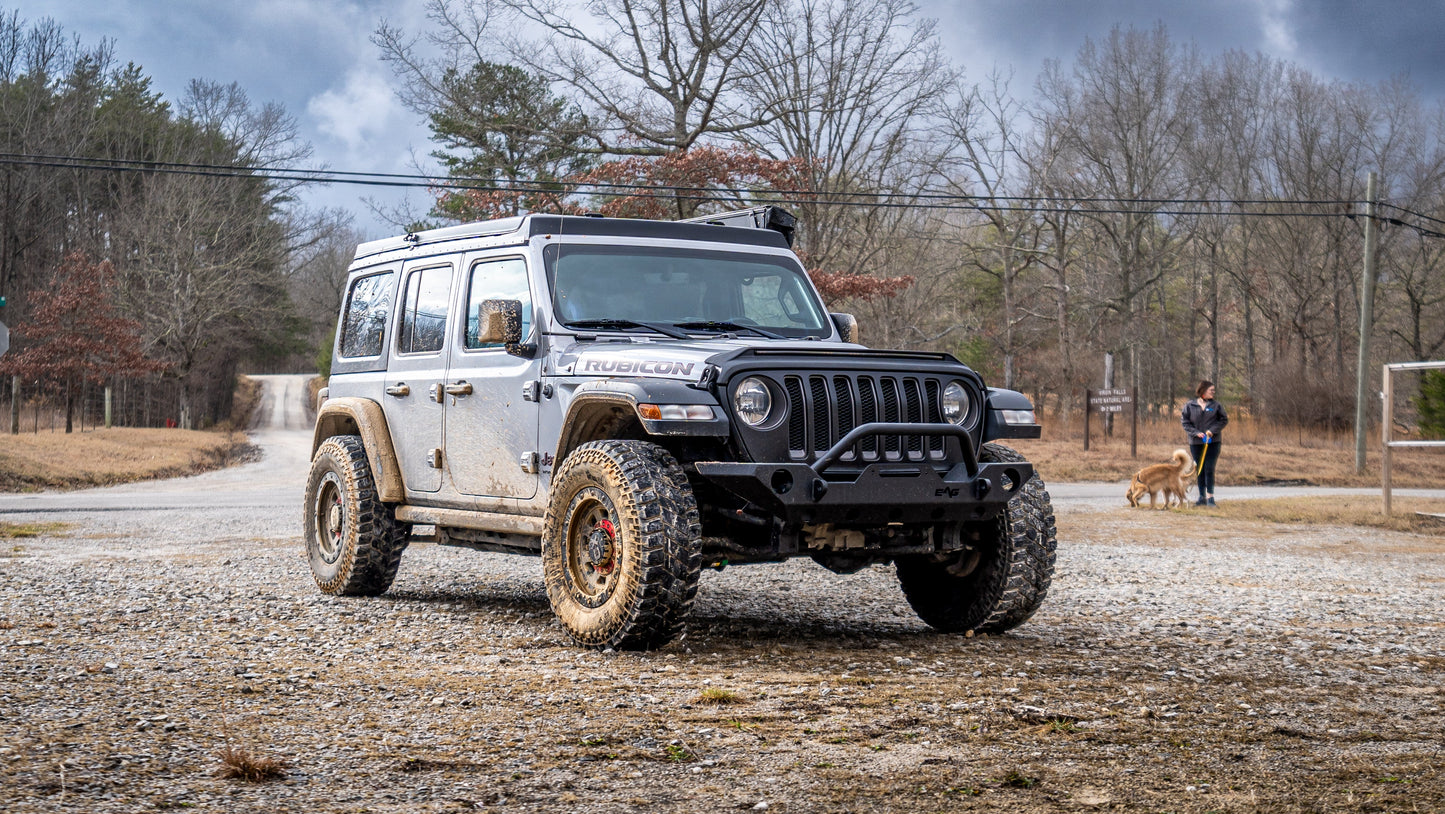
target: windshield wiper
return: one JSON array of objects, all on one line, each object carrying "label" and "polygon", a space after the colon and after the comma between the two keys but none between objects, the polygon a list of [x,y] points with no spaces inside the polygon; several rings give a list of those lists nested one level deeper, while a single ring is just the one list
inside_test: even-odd
[{"label": "windshield wiper", "polygon": [[746,331],[762,337],[773,339],[785,339],[782,335],[754,326],[725,321],[695,321],[672,324],[675,328],[702,330],[731,331]]},{"label": "windshield wiper", "polygon": [[672,338],[683,339],[691,338],[685,333],[672,327],[655,323],[638,321],[626,319],[589,319],[563,323],[570,327],[581,328],[616,329],[635,328],[645,328]]}]

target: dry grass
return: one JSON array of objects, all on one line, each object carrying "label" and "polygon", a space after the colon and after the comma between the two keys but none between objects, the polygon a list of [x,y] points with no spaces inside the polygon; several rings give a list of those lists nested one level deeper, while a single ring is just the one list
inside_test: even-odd
[{"label": "dry grass", "polygon": [[711,687],[702,690],[695,702],[702,705],[720,706],[743,703],[743,698],[734,691]]},{"label": "dry grass", "polygon": [[0,540],[36,538],[47,535],[53,535],[67,528],[67,524],[50,522],[44,523],[16,523],[0,521]]},{"label": "dry grass", "polygon": [[307,380],[307,414],[313,417],[316,409],[317,400],[320,390],[328,386],[328,380],[320,376],[317,376]]},{"label": "dry grass", "polygon": [[250,459],[255,451],[243,434],[161,429],[113,428],[66,434],[58,433],[23,434],[4,437],[4,445],[0,452],[0,491],[27,491],[42,488],[78,488],[193,474],[219,468]]},{"label": "dry grass", "polygon": [[271,758],[255,755],[243,747],[227,745],[216,754],[223,764],[218,770],[219,776],[228,779],[235,779],[251,782],[262,782],[286,777],[285,766],[281,762]]},{"label": "dry grass", "polygon": [[231,417],[209,431],[141,428],[96,428],[70,433],[52,431],[0,436],[0,492],[30,491],[46,488],[81,488],[188,475],[220,468],[254,459],[256,451],[241,432],[248,427],[261,399],[261,383],[243,375],[234,391]]},{"label": "dry grass", "polygon": [[[1372,428],[1368,441],[1365,472],[1357,476],[1353,434],[1309,431],[1301,428],[1276,426],[1245,418],[1232,420],[1222,436],[1224,444],[1215,475],[1220,485],[1234,486],[1284,482],[1324,486],[1378,487],[1381,482],[1381,459],[1378,432]],[[1076,417],[1071,421],[1045,416],[1043,439],[1008,442],[1039,467],[1045,481],[1123,481],[1145,465],[1167,461],[1174,450],[1188,445],[1176,419],[1140,420],[1137,458],[1130,458],[1130,429],[1127,421],[1117,421],[1113,437],[1105,437],[1099,422],[1094,422],[1089,451],[1083,451],[1082,422]],[[1393,453],[1392,482],[1396,488],[1445,488],[1445,449],[1394,449]]]},{"label": "dry grass", "polygon": [[1305,525],[1347,525],[1435,536],[1445,537],[1445,520],[1419,514],[1445,515],[1445,500],[1415,499],[1392,499],[1392,513],[1387,516],[1382,512],[1382,499],[1377,496],[1336,496],[1325,497],[1272,498],[1267,500],[1230,501],[1215,508],[1194,507],[1192,511],[1234,519]]}]

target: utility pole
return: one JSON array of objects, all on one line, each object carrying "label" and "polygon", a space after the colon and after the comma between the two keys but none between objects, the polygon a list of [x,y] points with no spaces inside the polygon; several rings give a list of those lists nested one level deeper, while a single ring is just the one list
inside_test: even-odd
[{"label": "utility pole", "polygon": [[1378,178],[1376,172],[1370,171],[1367,177],[1363,272],[1359,327],[1359,350],[1357,372],[1357,399],[1355,415],[1355,469],[1357,474],[1364,473],[1366,458],[1366,433],[1370,345],[1376,272],[1376,203]]}]

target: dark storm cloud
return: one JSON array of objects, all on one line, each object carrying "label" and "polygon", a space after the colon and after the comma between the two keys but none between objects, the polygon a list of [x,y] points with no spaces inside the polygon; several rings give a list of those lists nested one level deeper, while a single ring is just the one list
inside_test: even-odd
[{"label": "dark storm cloud", "polygon": [[1371,83],[1381,82],[1401,73],[1408,73],[1411,81],[1429,98],[1445,99],[1445,2],[1408,2],[1315,0],[1298,3],[1291,15],[1301,53],[1313,64],[1333,67],[1331,77]]},{"label": "dark storm cloud", "polygon": [[923,13],[939,18],[942,40],[973,79],[983,76],[995,64],[1014,67],[1017,89],[1032,83],[1047,58],[1069,64],[1087,38],[1104,39],[1114,27],[1148,29],[1162,23],[1176,44],[1196,44],[1206,59],[1231,49],[1260,53],[1297,63],[1323,79],[1373,84],[1407,72],[1426,98],[1445,99],[1445,60],[1441,56],[1445,35],[1445,3],[1348,0],[1198,0],[1194,2],[1161,2],[1157,0],[1094,0],[1090,2],[1064,2],[1058,0],[924,0]]}]

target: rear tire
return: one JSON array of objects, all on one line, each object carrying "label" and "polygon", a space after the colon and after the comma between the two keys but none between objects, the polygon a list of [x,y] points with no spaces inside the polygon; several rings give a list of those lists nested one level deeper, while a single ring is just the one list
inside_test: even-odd
[{"label": "rear tire", "polygon": [[313,460],[305,492],[305,538],[308,559],[319,590],[330,595],[375,596],[385,592],[394,581],[410,530],[410,524],[397,522],[393,507],[380,501],[362,440],[354,434],[330,437],[319,447]]},{"label": "rear tire", "polygon": [[[991,539],[984,539],[977,550],[948,555],[899,558],[896,570],[908,602],[923,621],[941,632],[1003,633],[1022,624],[1037,611],[1046,596],[1055,568],[1056,532],[1050,497],[1037,473],[1013,496],[1000,516]],[[1006,447],[985,443],[980,452],[980,462],[1025,462],[1025,457]]]},{"label": "rear tire", "polygon": [[542,555],[547,592],[554,613],[575,642],[589,648],[650,649],[665,645],[685,633],[686,617],[695,599],[701,567],[701,528],[695,497],[681,467],[667,450],[646,442],[611,440],[585,444],[570,453],[557,472],[545,521]]}]

